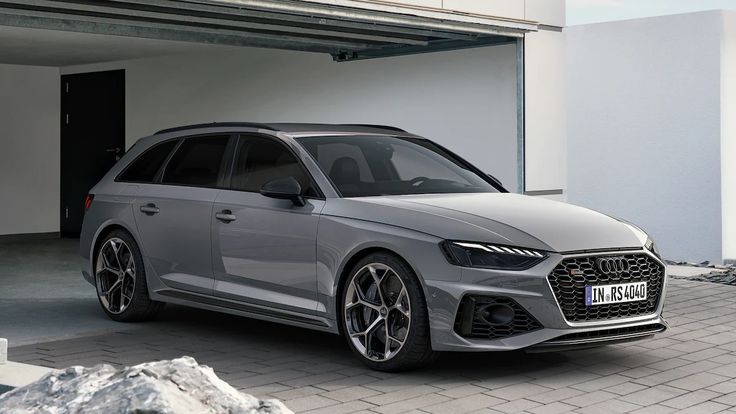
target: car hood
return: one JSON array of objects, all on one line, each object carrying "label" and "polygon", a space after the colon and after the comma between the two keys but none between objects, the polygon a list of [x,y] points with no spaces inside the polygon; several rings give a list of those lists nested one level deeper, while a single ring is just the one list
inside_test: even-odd
[{"label": "car hood", "polygon": [[645,242],[646,235],[623,222],[592,210],[569,204],[535,197],[506,193],[475,193],[471,194],[441,194],[344,198],[335,203],[329,203],[323,213],[394,225],[433,235],[445,239],[473,241],[494,243],[561,252],[567,252],[584,250],[641,247]]}]

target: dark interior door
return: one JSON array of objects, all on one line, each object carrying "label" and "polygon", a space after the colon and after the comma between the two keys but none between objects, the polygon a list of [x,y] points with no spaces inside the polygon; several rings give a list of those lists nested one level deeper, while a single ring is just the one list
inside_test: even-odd
[{"label": "dark interior door", "polygon": [[65,75],[61,77],[61,136],[60,229],[62,236],[77,237],[80,231],[84,212],[84,198],[89,191],[115,163],[123,154],[125,146],[125,70],[110,71]]}]

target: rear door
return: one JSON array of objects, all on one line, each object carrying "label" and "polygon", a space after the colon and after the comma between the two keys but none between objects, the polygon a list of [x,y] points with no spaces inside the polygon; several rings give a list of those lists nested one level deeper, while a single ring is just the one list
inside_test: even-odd
[{"label": "rear door", "polygon": [[[316,241],[319,216],[325,203],[319,196],[311,178],[294,153],[281,141],[270,136],[241,136],[235,154],[230,188],[219,192],[213,211],[212,231],[215,284],[214,292],[216,296],[288,311],[313,314],[317,308]],[[296,206],[291,201],[269,198],[258,192],[267,181],[292,175],[300,184],[307,202],[305,206]]]},{"label": "rear door", "polygon": [[213,205],[222,185],[231,135],[214,135],[187,137],[181,140],[152,185],[142,185],[139,190],[133,208],[144,252],[159,277],[170,287],[205,294],[212,294],[213,285],[210,231]]}]

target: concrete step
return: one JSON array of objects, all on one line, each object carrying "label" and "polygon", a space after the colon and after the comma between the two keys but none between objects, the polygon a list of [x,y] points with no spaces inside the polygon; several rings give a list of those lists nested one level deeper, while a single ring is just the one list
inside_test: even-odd
[{"label": "concrete step", "polygon": [[15,388],[24,386],[37,380],[48,373],[55,370],[51,368],[8,361],[4,364],[0,365],[0,384]]}]

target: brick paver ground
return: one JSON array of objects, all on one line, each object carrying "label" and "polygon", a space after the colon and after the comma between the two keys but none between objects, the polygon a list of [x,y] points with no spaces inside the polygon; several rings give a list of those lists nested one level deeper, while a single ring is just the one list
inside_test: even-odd
[{"label": "brick paver ground", "polygon": [[651,340],[581,351],[528,355],[524,353],[446,354],[434,365],[423,370],[399,374],[388,374],[369,370],[353,357],[341,337],[221,314],[176,307],[177,320],[166,324],[141,324],[139,329],[81,338],[10,348],[10,360],[60,368],[72,365],[105,363],[124,365],[188,355],[214,368],[222,378],[243,391],[262,397],[279,398],[296,412],[324,413],[359,412],[386,413],[420,412],[425,413],[549,413],[572,412],[588,413],[609,412],[736,412],[736,287],[672,279],[664,313],[671,325],[670,331]]}]

